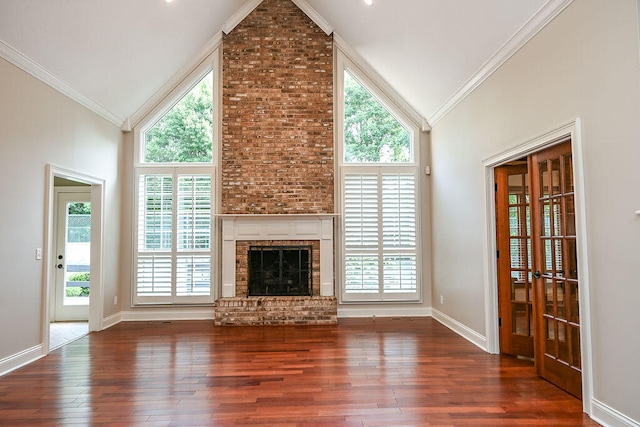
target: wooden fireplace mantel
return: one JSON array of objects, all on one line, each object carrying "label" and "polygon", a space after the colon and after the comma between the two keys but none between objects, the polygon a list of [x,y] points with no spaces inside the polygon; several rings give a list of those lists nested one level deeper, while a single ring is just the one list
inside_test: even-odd
[{"label": "wooden fireplace mantel", "polygon": [[334,218],[338,214],[224,214],[216,215],[222,222],[222,298],[231,298],[236,296],[236,241],[260,241],[313,240],[318,240],[320,244],[320,295],[324,297],[335,296],[334,277]]}]

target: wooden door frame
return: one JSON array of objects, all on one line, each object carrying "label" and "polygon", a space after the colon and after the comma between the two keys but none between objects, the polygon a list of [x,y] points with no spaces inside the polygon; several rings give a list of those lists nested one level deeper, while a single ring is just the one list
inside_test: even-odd
[{"label": "wooden door frame", "polygon": [[90,185],[92,212],[90,272],[89,331],[99,331],[103,329],[102,324],[104,310],[103,257],[104,223],[104,180],[99,178],[53,165],[49,163],[46,167],[45,216],[43,271],[42,333],[42,349],[43,356],[48,354],[50,350],[50,307],[54,283],[53,266],[55,257],[53,233],[55,225],[53,221],[55,216],[54,207],[55,196],[54,187],[54,179],[58,177]]},{"label": "wooden door frame", "polygon": [[578,273],[580,280],[579,288],[581,297],[579,302],[581,329],[582,381],[583,411],[588,414],[592,414],[593,383],[590,311],[588,252],[588,239],[586,223],[586,214],[583,146],[581,136],[581,119],[577,118],[528,140],[517,143],[510,148],[483,161],[485,211],[484,216],[485,229],[484,240],[484,256],[485,320],[487,351],[493,354],[499,354],[498,297],[498,275],[496,261],[496,222],[494,169],[498,166],[527,156],[533,153],[571,139],[574,172]]}]

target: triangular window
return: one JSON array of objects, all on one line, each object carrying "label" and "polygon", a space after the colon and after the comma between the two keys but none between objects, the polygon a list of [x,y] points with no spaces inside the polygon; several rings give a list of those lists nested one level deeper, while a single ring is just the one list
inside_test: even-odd
[{"label": "triangular window", "polygon": [[213,110],[212,71],[204,77],[152,126],[143,133],[143,163],[212,163]]},{"label": "triangular window", "polygon": [[344,71],[344,163],[407,163],[413,161],[411,134],[402,123],[347,70]]}]

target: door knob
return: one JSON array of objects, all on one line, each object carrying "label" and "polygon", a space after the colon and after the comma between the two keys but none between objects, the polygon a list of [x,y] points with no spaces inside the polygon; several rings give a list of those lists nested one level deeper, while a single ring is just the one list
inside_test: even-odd
[{"label": "door knob", "polygon": [[62,269],[63,268],[63,264],[58,264],[57,267],[58,269]]},{"label": "door knob", "polygon": [[533,276],[537,279],[541,278],[541,274],[540,271],[535,271],[533,274]]}]

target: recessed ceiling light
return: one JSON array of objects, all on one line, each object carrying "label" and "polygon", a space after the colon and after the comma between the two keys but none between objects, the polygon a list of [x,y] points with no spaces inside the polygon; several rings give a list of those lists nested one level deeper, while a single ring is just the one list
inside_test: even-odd
[{"label": "recessed ceiling light", "polygon": [[171,3],[174,1],[172,0],[165,0],[166,3]]},{"label": "recessed ceiling light", "polygon": [[372,6],[373,4],[373,0],[364,0],[364,3],[369,6]]}]

